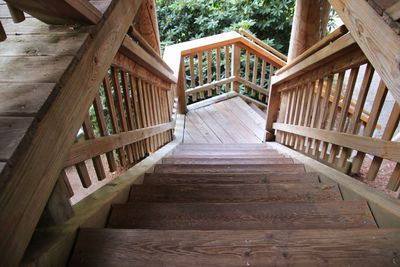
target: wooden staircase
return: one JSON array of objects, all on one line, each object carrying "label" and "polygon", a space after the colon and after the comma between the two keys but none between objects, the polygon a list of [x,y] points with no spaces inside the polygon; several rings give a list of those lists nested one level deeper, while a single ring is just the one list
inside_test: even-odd
[{"label": "wooden staircase", "polygon": [[179,145],[172,154],[166,157],[154,167],[154,172],[145,175],[143,184],[132,186],[128,204],[113,205],[106,229],[81,229],[69,266],[398,266],[400,262],[400,230],[378,228],[366,201],[343,201],[338,185],[321,183],[316,173],[306,173],[304,166],[262,144],[230,145],[188,145]]}]

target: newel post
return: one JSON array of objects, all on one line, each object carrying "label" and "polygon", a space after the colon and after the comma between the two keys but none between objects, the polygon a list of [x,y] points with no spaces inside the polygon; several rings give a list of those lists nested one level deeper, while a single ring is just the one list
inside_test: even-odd
[{"label": "newel post", "polygon": [[[240,77],[240,48],[237,44],[233,44],[232,47],[232,61],[231,65],[232,75],[233,76],[236,78]],[[238,93],[239,93],[240,88],[239,87],[239,83],[235,80],[236,81],[232,82],[232,90]]]},{"label": "newel post", "polygon": [[265,141],[273,141],[275,137],[274,134],[273,123],[276,122],[278,116],[280,103],[280,95],[278,91],[273,85],[273,78],[272,80],[269,87],[269,96],[267,112],[266,119],[266,126]]},{"label": "newel post", "polygon": [[178,98],[178,113],[181,114],[186,114],[187,112],[187,107],[186,88],[186,75],[185,68],[184,59],[182,56],[179,67],[178,83],[177,81],[176,93]]}]

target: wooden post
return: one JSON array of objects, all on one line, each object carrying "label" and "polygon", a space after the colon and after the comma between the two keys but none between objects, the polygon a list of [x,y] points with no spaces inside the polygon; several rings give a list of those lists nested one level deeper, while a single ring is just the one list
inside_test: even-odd
[{"label": "wooden post", "polygon": [[[237,78],[241,77],[240,76],[240,48],[237,44],[233,44],[232,49],[232,64],[231,62],[232,75]],[[232,90],[238,93],[239,93],[240,87],[239,89],[239,84],[237,81],[233,81],[235,82],[232,82]]]},{"label": "wooden post", "polygon": [[272,87],[272,83],[270,81],[269,92],[269,96],[267,112],[266,119],[266,126],[265,141],[273,141],[274,139],[274,135],[273,124],[276,120],[278,116],[280,103],[280,96],[279,92]]},{"label": "wooden post", "polygon": [[319,41],[320,35],[320,0],[296,0],[295,12],[294,13],[290,42],[288,57],[288,63],[289,63],[298,56],[314,44]]},{"label": "wooden post", "polygon": [[23,12],[24,11],[22,11],[14,6],[8,3],[7,2],[7,6],[8,8],[14,23],[19,23],[25,20],[25,16]]},{"label": "wooden post", "polygon": [[0,20],[0,42],[6,40],[7,36],[2,24]]},{"label": "wooden post", "polygon": [[182,56],[179,70],[179,75],[178,79],[176,95],[178,98],[179,104],[178,102],[179,107],[179,111],[177,111],[181,114],[186,114],[187,112],[187,107],[186,88],[186,82],[185,80],[186,76],[183,57]]}]

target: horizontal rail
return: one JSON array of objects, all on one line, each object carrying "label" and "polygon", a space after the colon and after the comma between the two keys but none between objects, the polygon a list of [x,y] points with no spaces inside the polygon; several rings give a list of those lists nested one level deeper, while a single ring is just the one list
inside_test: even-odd
[{"label": "horizontal rail", "polygon": [[318,129],[281,123],[273,123],[273,129],[307,137],[349,148],[383,158],[395,161],[400,162],[400,142],[393,142],[376,138],[355,135],[346,133],[329,131],[331,130]]},{"label": "horizontal rail", "polygon": [[220,86],[225,84],[230,83],[237,80],[235,77],[228,77],[230,78],[225,78],[218,81],[216,81],[192,88],[185,91],[186,95],[192,94],[195,93],[202,91],[207,91],[205,90],[213,89],[218,86]]},{"label": "horizontal rail", "polygon": [[117,147],[122,147],[145,139],[164,132],[174,128],[175,126],[175,121],[171,121],[171,122],[158,125],[116,134],[106,136],[84,141],[85,142],[79,142],[73,145],[70,151],[68,158],[64,164],[65,167],[71,166],[75,164],[105,153],[113,150]]}]

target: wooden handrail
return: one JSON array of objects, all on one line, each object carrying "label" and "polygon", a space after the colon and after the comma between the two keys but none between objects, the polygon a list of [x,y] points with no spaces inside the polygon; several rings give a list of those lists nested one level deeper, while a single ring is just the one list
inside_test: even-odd
[{"label": "wooden handrail", "polygon": [[239,29],[239,33],[251,40],[265,49],[270,52],[274,54],[284,60],[287,61],[287,56],[283,54],[277,50],[267,44],[258,38],[256,36],[241,28]]}]

